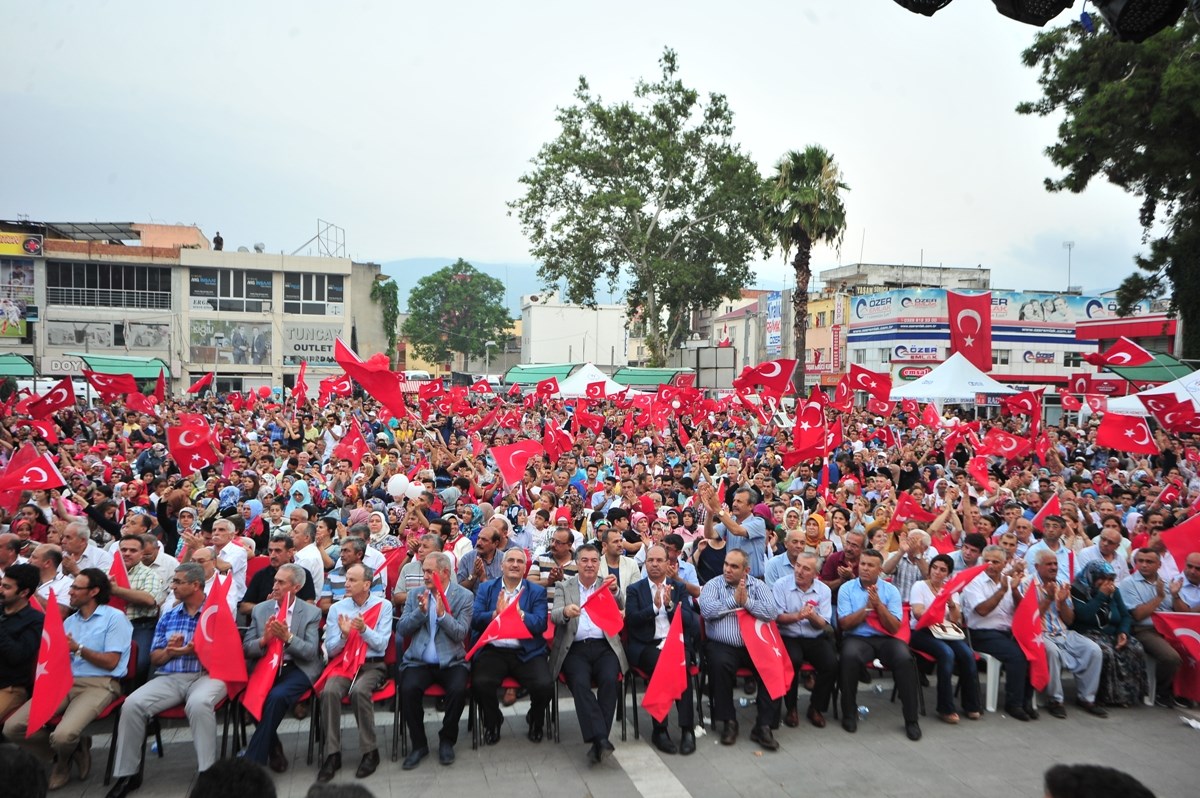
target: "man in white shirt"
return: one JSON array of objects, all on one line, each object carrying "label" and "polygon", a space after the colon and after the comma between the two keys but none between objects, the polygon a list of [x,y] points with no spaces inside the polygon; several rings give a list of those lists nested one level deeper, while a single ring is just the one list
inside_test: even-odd
[{"label": "man in white shirt", "polygon": [[1104,561],[1111,567],[1115,574],[1116,583],[1120,585],[1122,581],[1130,577],[1130,571],[1128,563],[1121,551],[1121,544],[1124,539],[1118,531],[1110,527],[1103,528],[1096,543],[1080,551],[1077,560],[1077,568],[1080,572],[1089,563],[1095,561]]},{"label": "man in white shirt", "polygon": [[315,526],[312,522],[293,523],[292,534],[295,552],[294,562],[307,570],[312,578],[316,594],[320,595],[324,585],[324,564],[319,550],[314,541],[316,530]]},{"label": "man in white shirt", "polygon": [[99,548],[91,539],[87,523],[82,521],[69,523],[62,535],[64,555],[62,566],[63,573],[72,576],[87,568],[96,568],[107,574],[112,564],[112,555]]},{"label": "man in white shirt", "polygon": [[233,538],[236,534],[236,526],[228,519],[219,519],[214,523],[212,537],[213,549],[217,554],[216,567],[222,574],[231,575],[234,583],[229,587],[235,603],[240,601],[246,590],[246,572],[248,560],[246,550],[239,544],[233,542]]},{"label": "man in white shirt", "polygon": [[49,599],[49,591],[54,590],[55,602],[59,605],[60,613],[64,618],[71,613],[69,591],[73,578],[62,573],[60,566],[63,560],[62,549],[52,544],[40,544],[30,557],[30,563],[38,568],[40,576],[39,586],[36,592],[37,597],[45,608]]},{"label": "man in white shirt", "polygon": [[1021,722],[1038,718],[1037,711],[1033,705],[1034,692],[1028,678],[1028,660],[1012,634],[1012,623],[1014,610],[1021,597],[1019,589],[1025,570],[1025,560],[1014,560],[1011,575],[1003,575],[1008,558],[1003,549],[995,545],[988,545],[981,555],[987,569],[969,583],[962,593],[962,605],[967,624],[971,631],[972,646],[976,650],[994,657],[1002,662],[1006,677],[1005,694],[1005,713]]},{"label": "man in white shirt", "polygon": [[[201,565],[205,573],[204,593],[207,596],[215,584],[215,579],[218,572],[216,566],[216,556],[212,548],[203,547],[192,553],[188,561]],[[160,608],[160,615],[170,611],[178,602],[172,591]],[[237,602],[233,599],[232,584],[226,596],[232,615],[237,618]]]},{"label": "man in white shirt", "polygon": [[163,586],[157,599],[160,607],[163,605],[171,591],[170,581],[179,565],[178,560],[164,551],[157,537],[149,533],[139,536],[143,543],[143,564],[150,568],[159,578]]}]

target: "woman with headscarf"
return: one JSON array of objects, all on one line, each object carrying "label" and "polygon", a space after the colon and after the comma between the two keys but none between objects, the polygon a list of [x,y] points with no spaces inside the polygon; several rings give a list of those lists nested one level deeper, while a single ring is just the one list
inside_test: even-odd
[{"label": "woman with headscarf", "polygon": [[834,551],[833,543],[825,535],[825,518],[819,514],[811,514],[805,522],[804,527],[804,552],[816,556],[818,560],[818,571],[823,567],[825,559]]},{"label": "woman with headscarf", "polygon": [[1144,649],[1139,641],[1131,634],[1132,616],[1116,586],[1115,573],[1107,562],[1091,561],[1079,572],[1072,584],[1071,592],[1075,610],[1075,617],[1071,628],[1096,642],[1101,647],[1103,662],[1100,683],[1095,703],[1124,707],[1140,702],[1148,690]]},{"label": "woman with headscarf", "polygon": [[384,511],[372,511],[368,517],[367,524],[370,532],[369,543],[378,550],[383,551],[399,547],[404,544],[397,536],[393,534]]},{"label": "woman with headscarf", "polygon": [[288,502],[283,515],[290,516],[295,509],[306,509],[312,502],[310,490],[307,482],[302,479],[298,479],[289,487]]},{"label": "woman with headscarf", "polygon": [[263,503],[257,499],[250,499],[241,503],[241,514],[244,524],[243,536],[253,541],[256,554],[266,554],[268,535],[267,526],[263,517]]},{"label": "woman with headscarf", "polygon": [[685,543],[692,543],[698,538],[703,537],[703,527],[698,524],[696,514],[694,508],[687,507],[682,510],[680,518],[681,522],[681,531],[677,532],[684,538]]}]

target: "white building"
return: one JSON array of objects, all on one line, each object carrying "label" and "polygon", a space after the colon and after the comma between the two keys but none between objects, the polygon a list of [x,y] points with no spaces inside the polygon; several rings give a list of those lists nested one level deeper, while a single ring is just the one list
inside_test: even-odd
[{"label": "white building", "polygon": [[521,363],[569,363],[589,361],[598,366],[617,368],[628,364],[628,338],[626,309],[624,305],[599,304],[594,308],[564,303],[552,292],[523,296],[521,300],[522,321],[521,328]]}]

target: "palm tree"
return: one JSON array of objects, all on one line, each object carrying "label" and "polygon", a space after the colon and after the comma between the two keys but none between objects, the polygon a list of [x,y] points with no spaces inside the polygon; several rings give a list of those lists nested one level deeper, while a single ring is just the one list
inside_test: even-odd
[{"label": "palm tree", "polygon": [[802,392],[806,364],[805,349],[808,289],[811,277],[811,249],[815,244],[828,243],[839,247],[846,227],[846,212],[840,192],[850,189],[841,179],[841,173],[831,154],[818,145],[809,145],[803,152],[789,151],[777,163],[774,176],[768,179],[765,186],[766,206],[764,213],[765,232],[780,250],[785,259],[794,251],[795,287],[793,293],[793,325],[795,358],[800,362],[793,378],[797,392]]}]

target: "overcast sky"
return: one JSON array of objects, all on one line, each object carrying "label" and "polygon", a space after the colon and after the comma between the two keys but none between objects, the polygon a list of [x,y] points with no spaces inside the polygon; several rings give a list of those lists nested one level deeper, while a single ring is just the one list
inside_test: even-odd
[{"label": "overcast sky", "polygon": [[[1048,195],[1041,181],[1056,172],[1043,154],[1058,121],[1021,117],[1012,110],[1019,101],[1038,97],[1034,74],[1018,58],[1037,30],[1000,16],[986,0],[960,0],[927,19],[885,0],[813,0],[785,2],[458,2],[453,4],[262,2],[55,2],[8,5],[5,44],[0,50],[6,167],[0,185],[0,217],[55,221],[148,221],[196,223],[210,236],[220,229],[229,249],[262,241],[269,251],[295,250],[315,233],[317,217],[342,225],[351,257],[377,262],[428,255],[514,263],[531,261],[526,240],[504,204],[519,195],[518,179],[541,144],[555,136],[554,108],[567,103],[581,73],[605,99],[625,99],[639,76],[654,78],[663,46],[675,48],[686,85],[726,94],[735,116],[735,138],[766,172],[784,151],[817,142],[833,152],[845,174],[849,223],[840,261],[991,267],[995,287],[1062,290],[1067,284],[1066,240],[1074,241],[1072,282],[1096,290],[1116,287],[1141,247],[1135,200],[1103,183],[1080,195]],[[757,269],[764,281],[785,279],[782,258]],[[814,255],[817,269],[838,265],[839,255],[830,248]]]}]

